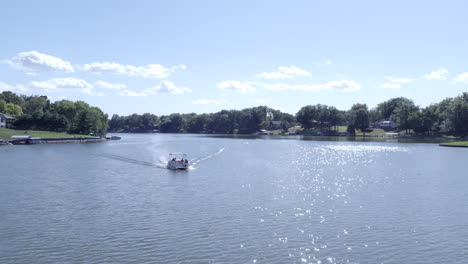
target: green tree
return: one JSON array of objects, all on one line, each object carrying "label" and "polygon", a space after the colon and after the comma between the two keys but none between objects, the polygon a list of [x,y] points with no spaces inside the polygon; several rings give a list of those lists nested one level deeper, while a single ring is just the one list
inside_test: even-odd
[{"label": "green tree", "polygon": [[32,114],[36,112],[40,112],[44,113],[49,110],[49,107],[50,103],[46,96],[32,96],[26,98],[23,108],[23,112],[26,114]]},{"label": "green tree", "polygon": [[[365,138],[365,131],[369,126],[369,112],[366,104],[360,104],[358,103],[353,105],[351,109],[349,114],[350,118],[351,130],[355,129],[359,129],[363,134]],[[350,129],[349,125],[347,129]]]},{"label": "green tree", "polygon": [[18,117],[22,115],[23,114],[22,109],[20,106],[12,103],[7,103],[4,111],[5,113],[14,117]]},{"label": "green tree", "polygon": [[397,98],[393,98],[382,103],[378,104],[377,109],[376,109],[380,114],[383,119],[387,120],[391,119],[391,117],[398,106],[402,104],[409,103],[413,103],[410,99],[403,97],[399,97]]},{"label": "green tree", "polygon": [[0,95],[0,100],[4,100],[6,103],[10,103],[18,105],[22,107],[23,106],[25,101],[24,100],[22,97],[10,91],[3,91]]},{"label": "green tree", "polygon": [[451,131],[454,135],[466,137],[468,134],[468,93],[464,93],[456,98],[453,102],[450,107],[449,113],[449,119],[451,127]]},{"label": "green tree", "polygon": [[412,121],[411,116],[413,116],[413,120],[419,110],[419,108],[418,107],[414,105],[413,101],[409,100],[404,100],[406,101],[403,101],[395,108],[391,117],[391,119],[396,121],[398,128],[398,129],[403,130],[407,133],[412,127]]},{"label": "green tree", "polygon": [[8,103],[5,101],[0,99],[0,113],[2,113],[15,117],[22,115],[22,108],[18,105],[12,103]]},{"label": "green tree", "polygon": [[183,128],[183,121],[182,117],[179,113],[175,113],[168,116],[162,116],[161,119],[160,130],[161,132],[170,133],[176,133],[180,132]]}]

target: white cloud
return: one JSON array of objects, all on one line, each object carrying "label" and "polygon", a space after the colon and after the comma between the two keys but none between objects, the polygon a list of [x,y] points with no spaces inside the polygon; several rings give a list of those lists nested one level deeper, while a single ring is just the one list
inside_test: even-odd
[{"label": "white cloud", "polygon": [[94,85],[99,88],[110,89],[115,90],[119,90],[127,88],[128,87],[124,84],[114,84],[110,83],[100,80],[99,80],[95,82]]},{"label": "white cloud", "polygon": [[463,73],[459,74],[455,80],[457,82],[467,83],[468,85],[468,72]]},{"label": "white cloud", "polygon": [[397,83],[385,83],[381,85],[381,88],[392,89],[397,89],[401,88],[401,85]]},{"label": "white cloud", "polygon": [[330,60],[327,60],[323,62],[325,64],[330,65],[328,64],[333,64],[334,62]]},{"label": "white cloud", "polygon": [[247,81],[249,82],[243,82],[235,80],[227,80],[229,81],[225,81],[218,83],[217,82],[217,87],[222,89],[225,90],[230,90],[237,91],[241,93],[252,93],[255,91],[257,84],[259,83]]},{"label": "white cloud", "polygon": [[36,51],[30,51],[28,52],[23,52],[19,53],[14,57],[8,61],[11,66],[18,69],[28,71],[28,74],[33,75],[37,75],[38,72],[51,72],[55,71],[68,72],[74,72],[74,68],[72,67],[71,63],[63,60],[63,59],[40,53]]},{"label": "white cloud", "polygon": [[334,90],[346,92],[351,92],[360,90],[361,86],[360,84],[354,81],[350,80],[341,80],[339,81],[330,81],[326,83],[322,84],[315,84],[297,85],[293,85],[281,83],[273,84],[262,84],[263,87],[270,90],[279,91],[295,90],[302,91],[313,91]]},{"label": "white cloud", "polygon": [[80,67],[84,70],[92,72],[97,74],[108,73],[120,74],[124,74],[128,71],[127,70],[126,66],[117,63],[109,62],[96,63],[98,62],[94,63],[86,64]]},{"label": "white cloud", "polygon": [[385,76],[385,80],[386,78],[389,82],[396,83],[408,83],[413,81],[417,79],[409,78],[400,78],[389,76]]},{"label": "white cloud", "polygon": [[51,102],[55,102],[63,100],[68,100],[68,98],[67,97],[62,95],[56,96],[52,96],[48,95],[47,97]]},{"label": "white cloud", "polygon": [[169,81],[163,80],[159,85],[149,88],[143,90],[143,91],[139,92],[133,91],[126,89],[122,91],[119,92],[118,95],[123,96],[150,96],[164,93],[171,94],[181,94],[185,93],[192,92],[192,89],[187,88],[183,87],[176,87],[175,84]]},{"label": "white cloud", "polygon": [[292,78],[298,76],[309,76],[313,75],[309,72],[303,69],[301,69],[295,66],[289,66],[291,67],[283,66],[279,66],[277,72],[269,72],[271,73],[264,72],[258,75],[258,77],[269,79],[279,79]]},{"label": "white cloud", "polygon": [[123,90],[118,93],[118,95],[123,96],[140,97],[148,96],[148,95],[142,92],[138,92],[127,90]]},{"label": "white cloud", "polygon": [[194,104],[218,104],[216,105],[222,104],[226,101],[225,100],[221,98],[217,99],[201,99],[191,102]]},{"label": "white cloud", "polygon": [[79,92],[90,95],[94,95],[99,96],[104,94],[95,92],[93,85],[82,79],[74,78],[55,78],[45,81],[32,81],[27,85],[32,89],[38,89],[47,92],[71,91]]},{"label": "white cloud", "polygon": [[444,69],[440,69],[433,71],[430,73],[423,76],[423,78],[431,80],[433,79],[436,80],[442,80],[447,79],[446,75],[448,74],[448,70]]},{"label": "white cloud", "polygon": [[188,67],[182,64],[168,68],[165,67],[159,64],[151,64],[144,66],[123,65],[118,63],[112,62],[96,62],[94,63],[86,64],[80,67],[81,69],[97,74],[109,73],[116,74],[122,74],[130,76],[136,76],[146,78],[166,78],[174,72],[180,69],[185,69]]},{"label": "white cloud", "polygon": [[10,85],[6,83],[2,82],[0,82],[0,91],[9,91],[19,93],[28,91],[28,88],[23,85]]},{"label": "white cloud", "polygon": [[174,83],[166,80],[162,81],[161,81],[160,85],[155,86],[148,89],[144,90],[144,93],[151,95],[163,93],[176,94],[181,94],[185,93],[192,92],[192,90],[188,88],[182,87],[176,87]]},{"label": "white cloud", "polygon": [[260,103],[266,102],[265,101],[265,99],[260,98],[256,98],[255,101],[255,102]]}]

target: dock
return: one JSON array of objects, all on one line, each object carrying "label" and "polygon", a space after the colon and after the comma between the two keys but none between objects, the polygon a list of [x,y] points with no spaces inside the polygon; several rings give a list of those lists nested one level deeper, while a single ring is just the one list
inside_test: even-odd
[{"label": "dock", "polygon": [[46,138],[26,136],[12,136],[10,141],[8,141],[12,144],[17,145],[29,145],[40,144],[63,143],[93,143],[105,141],[107,140],[106,138],[96,137],[77,137],[55,138]]}]

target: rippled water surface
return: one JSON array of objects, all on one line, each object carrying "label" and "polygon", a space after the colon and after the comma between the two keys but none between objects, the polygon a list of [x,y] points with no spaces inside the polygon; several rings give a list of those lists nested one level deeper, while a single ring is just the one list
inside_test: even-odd
[{"label": "rippled water surface", "polygon": [[[468,149],[442,148],[435,144],[410,144],[375,142],[343,142],[216,138],[202,136],[150,134],[139,135],[123,134],[123,140],[93,144],[71,144],[0,147],[0,263],[338,263],[464,263],[468,257]],[[187,152],[193,165],[189,171],[171,171],[163,168],[168,153],[174,151]]]}]

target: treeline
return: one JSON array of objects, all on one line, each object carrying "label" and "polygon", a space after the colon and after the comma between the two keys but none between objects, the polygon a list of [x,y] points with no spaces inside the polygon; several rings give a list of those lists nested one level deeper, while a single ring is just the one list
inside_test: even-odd
[{"label": "treeline", "polygon": [[432,135],[443,134],[459,136],[468,136],[468,93],[464,93],[458,97],[445,99],[440,102],[423,108],[415,105],[413,101],[403,97],[393,98],[381,103],[376,107],[371,109],[365,104],[356,103],[348,110],[339,110],[334,107],[320,104],[303,106],[294,116],[265,106],[254,107],[241,110],[223,110],[215,113],[205,114],[182,114],[176,113],[168,115],[158,116],[148,113],[141,115],[135,114],[128,116],[113,115],[109,122],[109,132],[147,132],[157,130],[161,132],[177,133],[181,132],[198,133],[250,134],[263,129],[282,129],[286,132],[289,127],[296,125],[302,126],[305,132],[315,131],[334,130],[338,126],[347,126],[348,134],[355,134],[357,130],[363,132],[370,131],[372,127],[376,127],[381,120],[393,121],[396,125],[396,130],[408,133],[415,133],[425,135]]},{"label": "treeline", "polygon": [[116,132],[143,132],[157,130],[164,133],[177,133],[181,132],[196,133],[250,134],[258,131],[262,129],[270,129],[273,125],[273,121],[280,121],[280,128],[286,129],[296,122],[294,116],[265,106],[259,106],[240,110],[223,110],[215,113],[205,114],[195,114],[197,113],[183,114],[176,113],[168,115],[158,116],[148,113],[141,115],[134,114],[129,116],[125,116],[113,115],[109,122],[109,131]]},{"label": "treeline", "polygon": [[349,111],[340,111],[335,108],[324,105],[306,106],[302,108],[296,115],[296,119],[305,129],[315,127],[324,128],[329,128],[336,125],[347,125],[349,133],[354,134],[357,129],[363,132],[367,131],[369,127],[375,127],[379,121],[387,120],[396,122],[396,129],[408,133],[427,134],[446,134],[464,137],[468,135],[468,93],[464,93],[456,98],[447,98],[440,102],[423,108],[416,106],[412,100],[403,97],[393,98],[381,103],[376,107],[371,109],[365,104],[354,104]]},{"label": "treeline", "polygon": [[313,131],[333,131],[338,126],[347,126],[349,134],[353,134],[357,131],[365,132],[376,126],[380,121],[389,120],[395,122],[396,130],[426,135],[444,134],[464,137],[468,136],[468,92],[453,98],[448,98],[426,107],[418,107],[412,100],[403,97],[393,98],[379,104],[370,110],[366,104],[355,104],[348,110],[339,110],[334,107],[320,104],[304,106],[294,116],[265,106],[252,107],[241,110],[222,110],[216,113],[202,114],[191,113],[187,114],[174,114],[158,116],[148,113],[141,115],[135,114],[127,116],[113,115],[110,120],[98,107],[93,107],[82,101],[75,102],[64,100],[51,103],[46,96],[33,96],[17,95],[8,91],[0,93],[0,112],[17,118],[14,126],[19,129],[36,129],[54,131],[66,131],[72,133],[104,135],[107,131],[116,132],[145,132],[156,131],[170,133],[178,133],[182,132],[195,133],[251,134],[264,129],[281,129],[285,132],[294,125],[301,125],[306,133]]},{"label": "treeline", "polygon": [[9,91],[5,91],[0,94],[0,112],[17,118],[13,125],[16,129],[29,130],[44,130],[61,132],[64,131],[71,133],[84,134],[105,135],[108,128],[108,117],[97,107],[93,107],[82,101],[72,102],[74,101],[64,100],[51,103],[46,96],[34,96],[18,95]]}]

